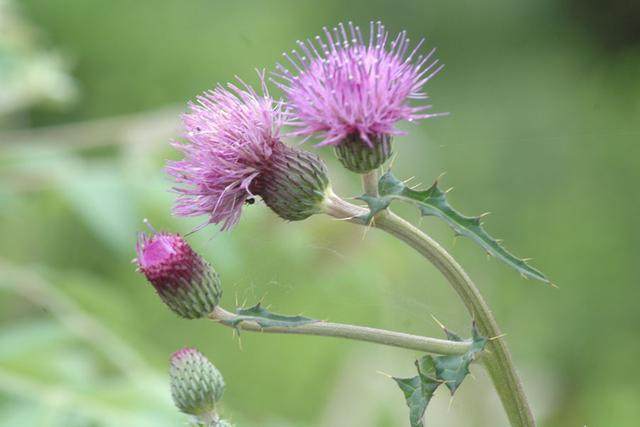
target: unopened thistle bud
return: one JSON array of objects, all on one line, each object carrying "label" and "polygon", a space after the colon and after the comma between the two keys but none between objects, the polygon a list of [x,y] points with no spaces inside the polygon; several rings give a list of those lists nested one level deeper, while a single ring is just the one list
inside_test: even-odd
[{"label": "unopened thistle bud", "polygon": [[[287,103],[292,111],[291,125],[295,127],[293,135],[320,137],[319,146],[329,145],[336,147],[336,154],[345,167],[357,173],[365,173],[381,166],[391,156],[391,137],[404,133],[395,128],[399,121],[414,121],[442,115],[441,113],[427,113],[431,106],[425,103],[428,98],[422,87],[444,67],[431,59],[435,50],[420,54],[424,39],[411,48],[407,32],[402,31],[392,38],[381,22],[370,23],[369,34],[365,37],[359,27],[350,22],[346,25],[340,23],[337,27],[323,29],[324,37],[318,36],[305,42],[299,40],[297,49],[284,54],[289,64],[278,64],[274,82],[286,93]],[[418,101],[423,105],[414,105],[411,101]]]},{"label": "unopened thistle bud", "polygon": [[174,402],[178,409],[184,413],[199,417],[217,419],[215,412],[216,403],[220,400],[224,392],[225,384],[222,376],[212,363],[201,353],[197,350],[192,348],[183,348],[172,355],[170,362],[170,370],[171,392]]},{"label": "unopened thistle bud", "polygon": [[179,195],[173,212],[182,216],[208,215],[210,223],[219,224],[223,230],[232,228],[239,220],[243,207],[247,202],[252,203],[254,196],[260,196],[269,207],[283,219],[292,221],[304,219],[320,211],[320,207],[329,184],[324,164],[317,156],[286,145],[281,141],[280,130],[283,124],[288,121],[288,112],[282,109],[282,104],[275,101],[269,96],[263,78],[263,95],[259,95],[249,86],[241,82],[241,87],[229,83],[226,89],[220,86],[199,96],[183,119],[186,130],[185,142],[176,143],[175,147],[184,153],[184,159],[168,163],[167,171],[181,185],[175,188]]},{"label": "unopened thistle bud", "polygon": [[138,270],[143,273],[156,290],[162,301],[181,317],[191,319],[204,317],[211,313],[219,301],[222,293],[219,277],[210,264],[197,254],[180,235],[176,234],[154,232],[150,235],[140,233],[137,245],[137,260]]},{"label": "unopened thistle bud", "polygon": [[363,174],[381,167],[392,155],[392,135],[381,134],[383,135],[370,137],[368,142],[363,141],[358,135],[350,135],[335,147],[336,156],[345,168],[356,173]]}]

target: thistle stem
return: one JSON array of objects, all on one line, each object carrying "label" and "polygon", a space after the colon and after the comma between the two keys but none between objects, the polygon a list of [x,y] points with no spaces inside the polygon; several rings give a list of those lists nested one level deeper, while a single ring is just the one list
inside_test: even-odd
[{"label": "thistle stem", "polygon": [[266,328],[251,320],[238,320],[238,316],[217,305],[209,318],[226,326],[246,331],[265,333],[292,334],[335,337],[361,341],[443,355],[457,355],[464,354],[470,346],[470,342],[460,342],[421,336],[380,329],[361,326],[320,321],[293,326],[271,326]]},{"label": "thistle stem", "polygon": [[365,193],[370,196],[374,197],[378,197],[378,187],[379,173],[377,169],[361,175],[362,182]]},{"label": "thistle stem", "polygon": [[[449,253],[434,240],[404,219],[387,210],[379,213],[373,221],[373,226],[387,232],[403,241],[420,253],[440,271],[458,294],[468,311],[477,323],[481,333],[488,337],[499,337],[501,332],[488,305],[473,282],[462,268]],[[535,427],[535,421],[520,380],[517,374],[506,344],[503,339],[490,340],[487,346],[488,353],[482,358],[506,412],[512,427]],[[325,213],[339,219],[347,219],[351,222],[366,226],[361,218],[368,213],[367,209],[350,204],[334,194],[329,194],[325,201]]]}]

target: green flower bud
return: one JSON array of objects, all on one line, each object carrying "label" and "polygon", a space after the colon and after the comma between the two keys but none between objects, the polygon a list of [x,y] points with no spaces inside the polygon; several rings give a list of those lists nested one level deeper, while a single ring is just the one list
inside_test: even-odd
[{"label": "green flower bud", "polygon": [[178,409],[184,413],[200,417],[211,414],[215,420],[215,405],[222,397],[225,385],[222,375],[208,359],[197,350],[192,348],[183,348],[172,355],[170,363],[170,369],[171,391],[174,402]]}]

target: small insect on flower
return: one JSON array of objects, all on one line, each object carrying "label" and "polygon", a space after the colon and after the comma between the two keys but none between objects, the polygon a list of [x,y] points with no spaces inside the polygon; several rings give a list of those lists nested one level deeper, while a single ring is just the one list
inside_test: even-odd
[{"label": "small insect on flower", "polygon": [[199,96],[195,103],[190,104],[190,111],[183,116],[186,141],[173,144],[185,155],[182,160],[169,162],[167,170],[179,185],[174,190],[179,194],[173,212],[181,216],[207,215],[210,223],[219,224],[222,230],[230,229],[238,222],[243,206],[253,204],[254,196],[260,196],[273,211],[285,220],[300,220],[320,211],[320,207],[329,184],[324,164],[317,156],[285,145],[281,140],[280,129],[289,118],[281,102],[276,102],[269,96],[264,79],[264,73],[260,73],[263,95],[258,94],[250,86],[241,81],[239,85],[229,83],[226,88],[220,86]]},{"label": "small insect on flower", "polygon": [[190,319],[204,317],[211,313],[220,300],[222,293],[219,276],[207,262],[190,247],[183,237],[178,234],[159,232],[152,229],[152,233],[148,235],[143,233],[139,234],[136,250],[137,254],[136,262],[140,271],[154,287],[156,291],[165,304],[181,317]]},{"label": "small insect on flower", "polygon": [[[307,136],[318,135],[320,139],[319,146],[330,145],[336,147],[336,154],[346,168],[358,173],[364,173],[380,166],[391,156],[391,137],[403,133],[396,129],[396,123],[403,120],[412,121],[438,116],[443,113],[426,113],[432,106],[424,103],[428,98],[422,87],[444,67],[432,58],[435,48],[425,55],[419,54],[425,39],[419,41],[412,50],[406,31],[401,31],[392,41],[382,22],[370,23],[369,37],[366,41],[360,29],[349,22],[347,26],[341,23],[331,31],[324,27],[324,38],[316,35],[315,40],[298,41],[299,51],[294,49],[290,54],[284,54],[290,65],[277,64],[273,82],[285,92],[292,114],[291,124],[297,128],[292,134]],[[422,100],[422,105],[410,105],[411,100]]]}]

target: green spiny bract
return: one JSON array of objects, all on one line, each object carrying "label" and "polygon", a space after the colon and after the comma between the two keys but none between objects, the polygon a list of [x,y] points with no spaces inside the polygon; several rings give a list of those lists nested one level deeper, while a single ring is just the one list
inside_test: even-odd
[{"label": "green spiny bract", "polygon": [[264,201],[277,215],[286,220],[292,221],[303,220],[314,214],[321,212],[321,206],[324,200],[329,183],[326,167],[320,158],[315,154],[280,144],[272,153],[269,166],[252,184],[250,190],[256,194],[261,196]]},{"label": "green spiny bract", "polygon": [[335,151],[336,155],[345,168],[356,173],[363,174],[379,168],[392,156],[392,136],[384,134],[377,136],[371,136],[369,144],[356,135],[352,135],[348,137],[335,147]]}]

